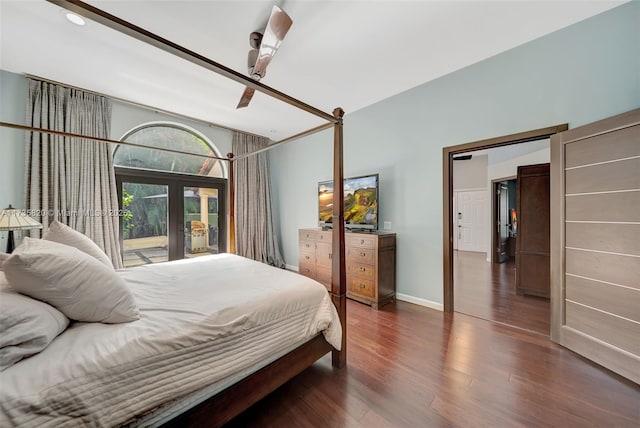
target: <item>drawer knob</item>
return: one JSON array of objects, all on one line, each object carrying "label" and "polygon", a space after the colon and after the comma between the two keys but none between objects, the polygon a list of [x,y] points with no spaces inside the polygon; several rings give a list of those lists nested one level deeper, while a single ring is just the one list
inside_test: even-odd
[{"label": "drawer knob", "polygon": [[360,252],[360,256],[363,257],[367,256],[366,255],[366,253],[364,252]]},{"label": "drawer knob", "polygon": [[366,287],[365,284],[361,283],[359,284],[359,288],[363,289],[364,288]]},{"label": "drawer knob", "polygon": [[362,273],[363,272],[366,270],[365,268],[361,266],[359,269]]},{"label": "drawer knob", "polygon": [[365,241],[362,239],[361,240],[361,244],[364,244]]},{"label": "drawer knob", "polygon": [[305,257],[308,261],[310,258],[309,256],[305,256]]},{"label": "drawer knob", "polygon": [[310,246],[309,244],[305,244],[305,245],[308,249]]},{"label": "drawer knob", "polygon": [[324,235],[321,235],[320,237],[321,241],[324,237]]}]

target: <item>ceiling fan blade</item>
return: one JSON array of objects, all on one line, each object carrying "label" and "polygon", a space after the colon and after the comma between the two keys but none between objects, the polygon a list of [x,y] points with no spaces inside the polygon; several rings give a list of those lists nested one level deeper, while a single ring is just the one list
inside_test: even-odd
[{"label": "ceiling fan blade", "polygon": [[251,88],[247,87],[246,87],[236,108],[238,109],[247,107],[253,96],[255,92],[255,90]]},{"label": "ceiling fan blade", "polygon": [[278,49],[282,41],[292,25],[292,19],[280,8],[274,5],[269,19],[263,35],[258,54],[258,57],[254,67],[252,77],[257,80],[264,76],[268,65]]}]

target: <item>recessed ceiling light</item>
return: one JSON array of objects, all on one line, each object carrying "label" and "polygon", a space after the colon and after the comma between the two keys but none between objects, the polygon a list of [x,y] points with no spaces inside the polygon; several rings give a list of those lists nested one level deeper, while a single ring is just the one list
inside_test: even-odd
[{"label": "recessed ceiling light", "polygon": [[271,133],[275,133],[279,132],[275,129],[270,129],[269,133],[270,132]]},{"label": "recessed ceiling light", "polygon": [[80,16],[76,14],[71,12],[67,12],[65,16],[71,22],[76,25],[80,26],[84,26],[85,24],[85,20]]}]

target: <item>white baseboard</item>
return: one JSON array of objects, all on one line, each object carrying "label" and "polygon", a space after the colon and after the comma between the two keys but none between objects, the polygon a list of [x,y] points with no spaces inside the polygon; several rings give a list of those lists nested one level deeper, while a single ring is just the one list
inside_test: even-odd
[{"label": "white baseboard", "polygon": [[[443,304],[424,299],[419,298],[405,294],[397,293],[396,295],[396,299],[402,301],[415,304],[433,309],[439,311],[443,311]],[[299,272],[298,266],[290,265],[286,264],[285,266],[287,270]]]},{"label": "white baseboard", "polygon": [[412,296],[404,294],[396,293],[396,299],[402,301],[415,304],[433,309],[439,311],[443,311],[443,304],[424,299],[419,298]]}]

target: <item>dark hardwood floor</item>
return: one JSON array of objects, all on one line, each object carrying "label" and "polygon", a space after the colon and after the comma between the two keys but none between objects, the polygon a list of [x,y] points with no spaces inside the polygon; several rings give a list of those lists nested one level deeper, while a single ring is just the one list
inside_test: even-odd
[{"label": "dark hardwood floor", "polygon": [[457,313],[448,314],[404,302],[386,305],[379,312],[359,303],[348,301],[348,366],[342,370],[332,369],[328,355],[229,423],[226,427],[531,427],[640,427],[640,387],[586,360],[538,335]]},{"label": "dark hardwood floor", "polygon": [[550,310],[549,299],[524,295],[516,295],[515,288],[515,264],[514,260],[499,264],[486,262],[486,253],[454,251],[454,311],[513,326],[548,336],[550,332]]}]

